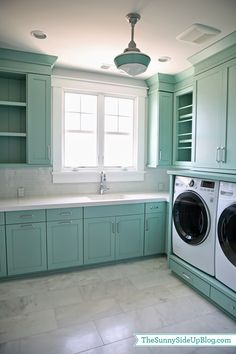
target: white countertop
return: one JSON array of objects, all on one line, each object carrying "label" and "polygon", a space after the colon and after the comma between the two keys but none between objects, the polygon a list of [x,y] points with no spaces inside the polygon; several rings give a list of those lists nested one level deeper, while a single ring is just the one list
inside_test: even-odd
[{"label": "white countertop", "polygon": [[169,201],[169,192],[159,192],[157,193],[109,193],[102,195],[94,194],[67,196],[57,196],[41,197],[41,196],[17,198],[4,199],[0,199],[0,211],[13,211],[20,210],[43,209],[73,207],[93,206],[104,205],[121,204],[140,203],[162,201]]}]

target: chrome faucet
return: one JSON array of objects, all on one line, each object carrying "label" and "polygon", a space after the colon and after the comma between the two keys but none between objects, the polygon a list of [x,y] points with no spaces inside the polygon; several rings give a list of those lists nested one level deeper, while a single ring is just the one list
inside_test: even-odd
[{"label": "chrome faucet", "polygon": [[99,194],[102,195],[103,195],[105,191],[109,190],[109,187],[107,187],[106,182],[106,175],[104,171],[102,171],[100,175],[100,179]]}]

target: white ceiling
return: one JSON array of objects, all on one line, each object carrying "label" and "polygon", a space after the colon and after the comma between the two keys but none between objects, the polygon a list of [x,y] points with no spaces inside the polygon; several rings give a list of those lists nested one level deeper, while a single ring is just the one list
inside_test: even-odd
[{"label": "white ceiling", "polygon": [[[108,64],[112,67],[105,72],[122,75],[114,66],[113,61],[114,57],[122,52],[127,46],[130,39],[130,26],[125,17],[128,12],[137,12],[142,16],[135,28],[135,40],[138,48],[152,58],[148,70],[139,78],[147,78],[158,72],[172,74],[182,71],[190,66],[187,58],[228,34],[236,30],[236,0],[0,0],[0,47],[46,54],[57,55],[58,59],[56,65],[82,70],[99,71],[104,73],[105,70],[100,68],[102,64]],[[194,23],[200,23],[220,29],[221,33],[210,41],[203,45],[191,44],[176,40],[176,36]],[[29,34],[33,30],[43,30],[48,36],[46,40],[37,40]],[[157,62],[160,56],[168,56],[172,58],[171,62],[163,63]]]}]

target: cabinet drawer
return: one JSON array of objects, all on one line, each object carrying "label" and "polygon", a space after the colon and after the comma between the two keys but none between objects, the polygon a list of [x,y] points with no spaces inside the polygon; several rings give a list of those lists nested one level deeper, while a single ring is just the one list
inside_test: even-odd
[{"label": "cabinet drawer", "polygon": [[0,225],[4,225],[4,213],[2,212],[0,212]]},{"label": "cabinet drawer", "polygon": [[160,212],[164,212],[166,207],[166,202],[153,202],[149,203],[146,203],[145,205],[145,209],[146,213],[153,213]]},{"label": "cabinet drawer", "polygon": [[229,297],[225,294],[218,290],[213,287],[211,287],[211,290],[210,297],[213,301],[224,309],[232,315],[232,316],[236,317],[236,299],[234,300]]},{"label": "cabinet drawer", "polygon": [[56,209],[50,209],[46,210],[47,220],[47,221],[51,221],[75,219],[81,219],[83,214],[82,211],[83,211],[82,208],[60,208]]},{"label": "cabinet drawer", "polygon": [[6,212],[6,224],[13,224],[24,223],[41,222],[45,221],[45,210],[22,210],[24,211],[20,211]]},{"label": "cabinet drawer", "polygon": [[210,285],[199,277],[194,274],[188,270],[184,267],[180,265],[176,262],[172,260],[170,260],[170,266],[171,270],[179,276],[186,282],[195,288],[202,293],[208,296],[210,296]]},{"label": "cabinet drawer", "polygon": [[126,215],[143,214],[144,212],[144,204],[123,204],[121,205],[113,205],[89,207],[85,207],[84,210],[84,218],[101,217],[119,216]]}]

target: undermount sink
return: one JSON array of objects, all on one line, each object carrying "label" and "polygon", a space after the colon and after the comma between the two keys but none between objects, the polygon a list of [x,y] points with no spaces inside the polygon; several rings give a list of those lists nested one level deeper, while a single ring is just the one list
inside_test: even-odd
[{"label": "undermount sink", "polygon": [[126,195],[124,194],[104,194],[102,195],[94,195],[88,196],[90,195],[86,196],[91,200],[114,200],[125,199],[126,197]]}]

